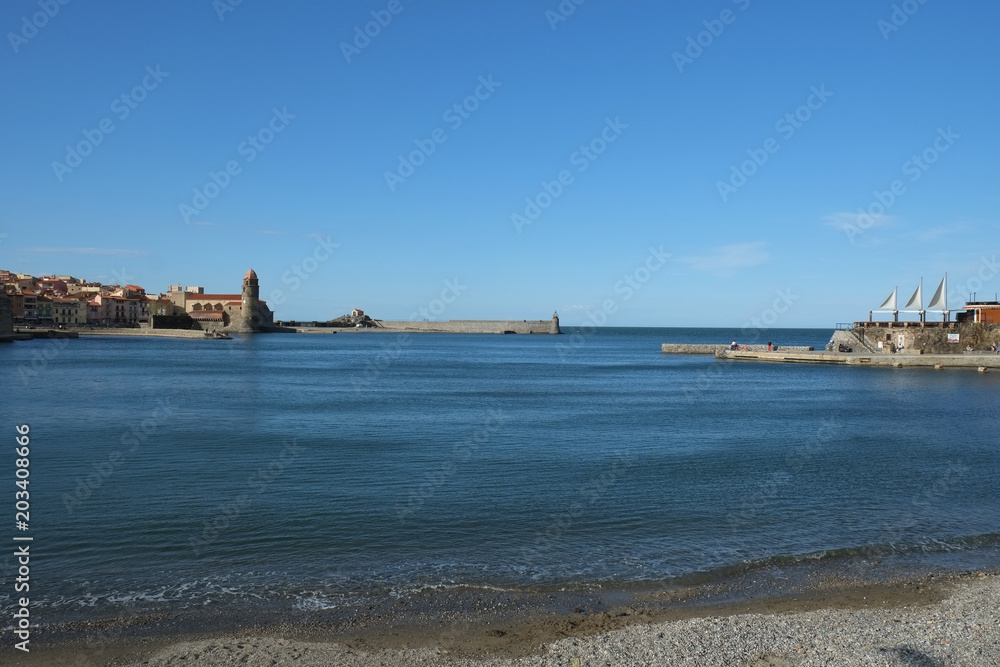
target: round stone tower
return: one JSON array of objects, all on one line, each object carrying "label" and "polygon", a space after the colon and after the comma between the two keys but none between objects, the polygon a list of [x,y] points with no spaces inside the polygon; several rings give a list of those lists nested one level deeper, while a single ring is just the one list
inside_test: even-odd
[{"label": "round stone tower", "polygon": [[242,291],[240,320],[236,328],[241,331],[256,331],[261,323],[261,318],[259,314],[259,283],[257,275],[251,267],[244,276]]},{"label": "round stone tower", "polygon": [[561,329],[560,329],[558,313],[554,312],[550,328],[550,334],[561,334]]}]

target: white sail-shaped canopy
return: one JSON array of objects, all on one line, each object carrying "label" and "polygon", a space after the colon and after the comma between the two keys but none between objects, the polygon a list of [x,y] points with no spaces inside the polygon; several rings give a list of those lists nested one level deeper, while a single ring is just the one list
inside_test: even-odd
[{"label": "white sail-shaped canopy", "polygon": [[922,279],[920,283],[911,297],[904,307],[906,309],[914,308],[918,311],[922,310]]},{"label": "white sail-shaped canopy", "polygon": [[947,275],[946,273],[938,287],[932,296],[927,308],[929,310],[948,310],[947,301]]},{"label": "white sail-shaped canopy", "polygon": [[881,310],[888,310],[897,311],[897,294],[898,288],[894,288],[893,292],[890,295],[881,305],[879,308]]}]

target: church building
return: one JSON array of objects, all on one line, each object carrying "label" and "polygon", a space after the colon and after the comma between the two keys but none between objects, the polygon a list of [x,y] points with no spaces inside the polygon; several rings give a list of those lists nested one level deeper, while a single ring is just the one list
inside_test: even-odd
[{"label": "church building", "polygon": [[256,272],[251,268],[244,276],[241,294],[206,294],[203,287],[187,287],[182,289],[180,285],[172,285],[167,295],[178,311],[187,314],[200,325],[202,329],[237,333],[263,331],[274,327],[273,314],[265,302],[259,299],[259,284]]}]

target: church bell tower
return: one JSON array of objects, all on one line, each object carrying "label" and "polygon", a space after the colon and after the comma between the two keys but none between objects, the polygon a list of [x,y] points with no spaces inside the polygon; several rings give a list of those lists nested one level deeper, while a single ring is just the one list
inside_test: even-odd
[{"label": "church bell tower", "polygon": [[259,283],[257,275],[251,267],[244,276],[242,291],[241,307],[241,320],[242,328],[247,331],[254,331],[260,326],[261,320],[259,313]]}]

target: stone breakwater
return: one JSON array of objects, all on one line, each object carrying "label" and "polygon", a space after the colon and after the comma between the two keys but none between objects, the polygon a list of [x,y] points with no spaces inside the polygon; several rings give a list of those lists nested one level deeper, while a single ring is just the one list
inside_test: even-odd
[{"label": "stone breakwater", "polygon": [[802,352],[783,349],[777,352],[757,351],[731,351],[727,349],[715,353],[716,359],[762,361],[793,363],[837,364],[856,366],[904,367],[921,367],[938,369],[949,368],[977,368],[983,372],[990,369],[1000,369],[1000,356],[992,353],[944,354],[901,353],[895,354],[873,354],[866,352]]},{"label": "stone breakwater", "polygon": [[989,352],[959,352],[951,354],[925,354],[918,350],[907,350],[897,353],[873,353],[865,349],[856,349],[851,352],[815,351],[813,347],[791,346],[781,346],[776,350],[769,351],[762,345],[749,346],[749,350],[731,350],[729,345],[691,344],[669,344],[662,344],[662,354],[712,354],[718,360],[757,361],[791,363],[834,364],[858,366],[946,368],[976,368],[983,372],[992,369],[1000,369],[1000,355]]},{"label": "stone breakwater", "polygon": [[[696,344],[674,344],[666,343],[662,345],[662,354],[708,354],[718,356],[719,352],[730,351],[730,345]],[[779,349],[784,352],[802,352],[813,351],[814,347],[794,346],[779,346]],[[760,351],[766,351],[766,346],[756,345],[749,346],[751,350]]]},{"label": "stone breakwater", "polygon": [[[890,353],[891,348],[901,348],[906,351],[922,351],[926,354],[962,354],[970,347],[972,351],[987,352],[991,346],[1000,345],[1000,325],[967,322],[955,323],[884,322],[868,323],[855,323],[851,330],[835,330],[826,349],[832,350],[843,344],[855,350],[865,349],[873,353]],[[951,335],[953,342],[949,341]]]},{"label": "stone breakwater", "polygon": [[502,334],[506,333],[523,334],[560,334],[558,319],[547,320],[453,320],[437,322],[431,321],[397,321],[379,320],[375,321],[378,328],[396,331],[476,334]]}]

